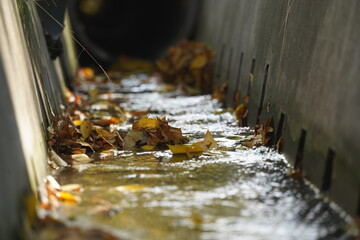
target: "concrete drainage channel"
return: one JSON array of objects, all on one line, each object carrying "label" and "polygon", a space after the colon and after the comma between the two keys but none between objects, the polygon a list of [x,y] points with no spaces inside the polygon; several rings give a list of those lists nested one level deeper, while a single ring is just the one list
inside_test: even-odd
[{"label": "concrete drainage channel", "polygon": [[[80,183],[85,187],[83,204],[74,209],[64,209],[59,216],[69,225],[81,225],[86,228],[102,226],[114,234],[124,238],[173,239],[214,239],[225,238],[236,239],[242,236],[248,239],[349,239],[357,230],[350,227],[353,223],[349,216],[356,218],[360,215],[359,196],[360,180],[359,145],[355,137],[360,131],[356,121],[360,114],[357,104],[360,96],[357,78],[360,74],[358,66],[360,33],[356,28],[360,16],[358,2],[352,1],[345,5],[334,0],[325,2],[270,1],[201,1],[195,40],[208,43],[218,53],[215,73],[216,81],[228,83],[227,106],[240,104],[242,98],[234,104],[234,97],[238,92],[250,98],[248,125],[253,126],[270,116],[274,116],[276,139],[284,138],[284,156],[265,148],[243,150],[238,144],[239,138],[248,134],[246,129],[238,128],[232,115],[227,113],[217,113],[219,107],[216,102],[205,96],[191,97],[164,95],[153,93],[135,94],[119,95],[128,99],[129,109],[142,110],[143,103],[156,103],[152,113],[156,116],[168,115],[192,140],[197,140],[209,129],[222,148],[196,158],[175,160],[167,151],[119,152],[115,159],[97,162],[91,167],[78,172],[68,169],[55,174],[61,184]],[[52,112],[59,115],[63,101],[62,91],[65,73],[70,72],[59,60],[52,61],[49,56],[34,2],[22,0],[16,1],[5,0],[0,3],[0,37],[1,116],[0,121],[1,192],[7,196],[1,198],[1,239],[16,239],[24,218],[24,197],[35,190],[47,173],[47,148],[45,137]],[[120,209],[111,219],[98,216],[89,217],[85,205],[92,206],[88,200],[100,195]],[[320,190],[313,189],[308,182],[299,183],[286,174],[291,169],[288,163],[302,169],[304,176]],[[129,193],[126,188],[119,188],[133,183],[142,186]],[[324,195],[335,201],[336,205],[324,199]],[[340,205],[349,215],[340,210],[336,204]],[[75,60],[68,57],[65,64]],[[110,193],[108,187],[116,189]],[[181,107],[175,107],[181,101]]]}]

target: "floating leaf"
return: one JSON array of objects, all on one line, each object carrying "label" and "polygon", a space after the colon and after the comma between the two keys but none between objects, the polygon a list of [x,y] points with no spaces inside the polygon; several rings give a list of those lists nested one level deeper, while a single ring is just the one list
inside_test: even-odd
[{"label": "floating leaf", "polygon": [[217,146],[217,144],[213,137],[209,131],[207,131],[203,141],[196,142],[192,144],[176,145],[167,145],[172,153],[175,154],[185,154],[189,156],[189,157],[195,154],[200,154],[209,149]]},{"label": "floating leaf", "polygon": [[128,185],[118,186],[114,188],[117,191],[140,191],[146,188],[148,188],[148,186],[136,184],[130,184]]},{"label": "floating leaf", "polygon": [[209,130],[207,130],[207,131],[204,138],[204,143],[208,148],[208,149],[217,147],[217,144],[215,140]]},{"label": "floating leaf", "polygon": [[58,199],[61,201],[68,203],[78,203],[82,200],[81,199],[79,196],[72,194],[68,192],[61,191],[59,194]]},{"label": "floating leaf", "polygon": [[74,154],[70,156],[72,157],[71,158],[75,161],[79,163],[87,163],[93,161],[93,159],[91,159],[88,155],[84,154]]},{"label": "floating leaf", "polygon": [[62,191],[65,192],[75,192],[79,193],[83,191],[83,185],[79,184],[65,184],[67,185],[62,185],[61,188]]},{"label": "floating leaf", "polygon": [[202,146],[201,147],[202,142],[198,142],[190,145],[167,145],[172,153],[175,154],[185,154],[189,156],[190,156],[193,154],[199,154],[203,153],[204,150]]}]

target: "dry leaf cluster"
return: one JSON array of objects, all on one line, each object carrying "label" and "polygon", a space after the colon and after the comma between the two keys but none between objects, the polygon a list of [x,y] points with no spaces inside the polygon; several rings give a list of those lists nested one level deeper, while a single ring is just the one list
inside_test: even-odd
[{"label": "dry leaf cluster", "polygon": [[273,131],[274,133],[273,126],[273,118],[271,117],[269,117],[266,121],[261,124],[256,126],[255,129],[255,133],[253,137],[252,137],[250,141],[242,142],[241,144],[247,147],[251,148],[255,146],[269,146],[273,137]]},{"label": "dry leaf cluster", "polygon": [[72,184],[60,186],[58,182],[50,175],[45,178],[43,183],[38,189],[38,193],[41,207],[46,210],[55,210],[59,207],[61,202],[71,204],[75,204],[80,202],[81,200],[80,194],[83,190],[82,185],[78,184]]},{"label": "dry leaf cluster", "polygon": [[169,48],[166,56],[156,61],[156,66],[166,82],[168,83],[179,84],[186,90],[195,90],[200,93],[211,93],[212,89],[212,76],[215,54],[204,43],[188,41],[182,41],[176,46]]},{"label": "dry leaf cluster", "polygon": [[[141,111],[130,114],[123,109],[108,101],[99,101],[97,96],[99,91],[90,90],[87,98],[68,92],[68,103],[69,115],[65,117],[58,117],[54,116],[52,124],[48,129],[48,144],[51,149],[49,159],[58,166],[67,166],[58,155],[64,154],[70,157],[70,164],[88,163],[93,160],[87,154],[96,152],[100,152],[99,159],[106,158],[114,155],[113,150],[136,147],[141,147],[146,150],[151,150],[156,146],[163,147],[167,144],[182,144],[188,141],[187,137],[183,136],[180,128],[176,128],[169,125],[166,118],[147,118],[148,111]],[[135,121],[130,131],[118,131],[114,125],[119,125],[131,121]],[[88,110],[95,104],[100,104],[103,110],[92,111]]]}]

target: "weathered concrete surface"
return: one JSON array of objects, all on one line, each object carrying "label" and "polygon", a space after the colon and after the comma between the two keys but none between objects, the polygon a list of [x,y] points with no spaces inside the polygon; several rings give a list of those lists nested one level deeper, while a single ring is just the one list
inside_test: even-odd
[{"label": "weathered concrete surface", "polygon": [[[198,32],[197,39],[207,42],[217,50],[219,67],[217,71],[218,80],[229,82],[228,105],[232,104],[233,95],[238,88],[244,97],[247,93],[249,77],[252,62],[255,62],[254,77],[250,92],[249,123],[254,126],[260,111],[260,121],[271,115],[275,117],[275,132],[281,115],[284,114],[284,123],[285,155],[294,162],[299,145],[302,128],[306,133],[303,157],[303,172],[312,182],[328,191],[331,198],[353,215],[359,214],[360,164],[360,144],[356,137],[360,134],[360,125],[356,122],[360,115],[360,85],[358,79],[360,75],[360,32],[358,27],[360,22],[360,2],[355,0],[342,1],[332,0],[327,1],[259,0],[252,1],[214,0],[202,1],[203,7]],[[265,69],[269,65],[267,78],[264,85]],[[334,154],[334,158],[328,157],[330,151]],[[241,52],[244,59],[240,67]]]},{"label": "weathered concrete surface", "polygon": [[0,203],[0,239],[14,239],[21,224],[23,197],[27,194],[32,192],[44,176],[46,167],[46,149],[45,134],[48,123],[48,117],[51,111],[58,113],[62,97],[60,85],[55,72],[54,67],[48,55],[41,27],[33,1],[25,0],[14,1],[10,0],[1,0],[0,5],[0,110],[1,115],[0,120],[0,190],[1,194]]}]

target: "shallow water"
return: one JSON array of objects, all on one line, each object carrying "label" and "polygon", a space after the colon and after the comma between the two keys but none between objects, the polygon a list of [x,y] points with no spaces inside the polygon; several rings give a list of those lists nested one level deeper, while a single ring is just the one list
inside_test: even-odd
[{"label": "shallow water", "polygon": [[[291,168],[284,156],[264,147],[253,149],[245,149],[239,142],[252,134],[250,129],[237,127],[236,121],[231,113],[223,112],[219,103],[208,96],[177,96],[171,93],[150,92],[156,89],[152,84],[142,86],[134,83],[131,87],[113,95],[124,109],[139,110],[150,109],[151,117],[166,116],[171,126],[180,127],[185,135],[192,141],[202,140],[206,130],[210,130],[218,144],[217,148],[191,158],[185,155],[173,156],[169,150],[149,151],[138,149],[129,149],[117,152],[117,157],[99,160],[94,162],[64,169],[55,173],[60,184],[80,183],[84,185],[83,200],[80,204],[72,206],[63,206],[58,217],[70,225],[103,228],[125,239],[257,239],[350,239],[350,229],[351,219],[334,204],[325,199],[321,193],[305,181],[295,179],[288,175]],[[98,211],[103,199],[112,204],[111,209],[102,213]],[[133,87],[137,93],[131,92]],[[131,127],[125,124],[124,128]]]}]

